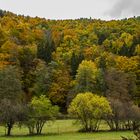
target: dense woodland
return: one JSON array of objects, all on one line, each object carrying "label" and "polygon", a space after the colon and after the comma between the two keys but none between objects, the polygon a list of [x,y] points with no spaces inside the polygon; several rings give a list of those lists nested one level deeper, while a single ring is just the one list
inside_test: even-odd
[{"label": "dense woodland", "polygon": [[[62,114],[67,114],[67,109],[73,98],[79,93],[91,92],[99,96],[104,96],[110,103],[112,111],[115,115],[109,115],[110,120],[107,120],[109,126],[113,130],[125,129],[118,121],[127,120],[139,119],[138,113],[138,105],[140,108],[140,17],[136,17],[127,19],[106,21],[93,19],[87,19],[83,18],[74,20],[49,20],[37,17],[33,18],[28,16],[18,15],[1,10],[0,13],[0,99],[1,101],[0,106],[5,106],[4,110],[11,108],[11,113],[20,111],[20,102],[25,106],[30,103],[34,105],[34,99],[47,97],[51,101],[52,105],[58,105]],[[112,124],[112,120],[117,120],[114,125]],[[20,118],[24,120],[22,112]],[[5,119],[1,117],[1,122]],[[4,112],[1,108],[0,111]],[[17,119],[13,118],[11,119],[15,120]]]}]

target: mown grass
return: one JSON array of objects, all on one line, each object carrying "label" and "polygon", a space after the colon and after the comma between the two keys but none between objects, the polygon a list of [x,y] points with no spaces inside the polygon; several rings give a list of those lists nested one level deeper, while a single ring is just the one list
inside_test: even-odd
[{"label": "mown grass", "polygon": [[133,133],[128,131],[122,132],[110,132],[106,130],[110,130],[109,129],[105,123],[106,122],[102,122],[100,129],[104,130],[104,132],[88,133],[79,133],[78,131],[81,127],[81,126],[77,124],[76,125],[72,124],[75,122],[72,120],[57,120],[57,121],[46,124],[43,130],[43,135],[41,136],[28,136],[28,129],[25,127],[18,128],[16,125],[12,131],[12,137],[6,137],[2,136],[5,134],[5,129],[2,127],[0,127],[0,136],[1,134],[0,140],[33,140],[31,139],[38,140],[118,140],[122,139],[119,137],[123,136],[134,137]]}]

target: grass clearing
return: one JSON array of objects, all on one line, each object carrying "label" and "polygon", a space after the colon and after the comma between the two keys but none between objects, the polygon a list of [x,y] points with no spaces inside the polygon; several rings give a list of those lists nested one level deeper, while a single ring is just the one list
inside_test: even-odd
[{"label": "grass clearing", "polygon": [[[19,128],[15,126],[12,131],[12,137],[5,137],[1,136],[0,139],[1,140],[33,140],[31,139],[38,140],[121,140],[121,138],[119,137],[123,136],[134,137],[133,132],[128,131],[120,132],[104,132],[86,133],[82,133],[76,132],[81,128],[79,124],[74,125],[73,123],[75,122],[72,120],[57,120],[57,121],[46,124],[43,130],[43,134],[45,135],[39,136],[28,136],[28,129],[25,127],[23,127]],[[100,129],[104,130],[108,130],[109,129],[106,124],[105,122],[102,122]],[[5,134],[5,130],[4,127],[0,127],[0,135],[4,135]]]},{"label": "grass clearing", "polygon": [[38,140],[121,140],[120,136],[127,136],[132,137],[133,135],[133,133],[131,132],[98,132],[94,133],[69,133],[59,134],[53,135],[49,134],[44,136],[45,135],[41,136],[22,136],[18,137],[20,136],[12,137],[0,137],[0,140],[33,140],[31,139]]}]

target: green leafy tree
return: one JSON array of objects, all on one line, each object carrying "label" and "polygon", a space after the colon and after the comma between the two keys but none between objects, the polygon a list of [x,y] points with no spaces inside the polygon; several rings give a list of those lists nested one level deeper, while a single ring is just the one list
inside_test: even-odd
[{"label": "green leafy tree", "polygon": [[9,66],[5,67],[1,69],[0,70],[0,100],[5,98],[8,99],[15,101],[20,99],[22,95],[22,91],[21,78],[20,72],[18,71],[16,67],[12,66]]},{"label": "green leafy tree", "polygon": [[0,106],[0,122],[4,127],[5,125],[6,130],[5,134],[8,136],[12,135],[11,134],[11,131],[13,127],[16,122],[20,122],[23,118],[24,113],[22,104],[18,102],[11,101],[10,99],[3,99],[2,101],[1,99]]},{"label": "green leafy tree", "polygon": [[21,110],[20,101],[21,101],[22,93],[22,89],[20,75],[19,71],[13,66],[8,66],[1,69],[0,70],[0,123],[7,127],[7,132],[8,137],[11,133],[11,129],[12,129],[14,124],[18,119],[19,114]]},{"label": "green leafy tree", "polygon": [[[46,123],[47,120],[51,120],[55,119],[55,116],[57,116],[59,110],[58,106],[53,106],[50,101],[45,95],[41,95],[40,97],[33,97],[32,102],[31,100],[30,106],[32,110],[32,111],[29,112],[29,122],[26,123],[29,129],[29,132],[31,132],[33,131],[34,133],[34,127],[36,130],[36,134],[41,134],[43,128],[45,123]],[[31,131],[31,128],[33,128],[33,130]]]},{"label": "green leafy tree", "polygon": [[41,62],[37,64],[37,65],[34,72],[33,72],[35,76],[34,81],[33,87],[30,89],[32,93],[32,95],[40,96],[41,95],[45,95],[51,100],[53,104],[56,104],[60,106],[62,108],[60,109],[65,109],[66,105],[66,101],[67,95],[69,88],[70,77],[68,72],[66,68],[65,70],[64,64],[57,62],[52,61],[52,62],[48,64],[48,67],[43,61],[39,61]]},{"label": "green leafy tree", "polygon": [[20,45],[20,48],[18,50],[18,59],[20,67],[23,73],[22,76],[22,84],[25,95],[25,99],[27,102],[30,101],[30,89],[32,86],[34,81],[34,77],[32,73],[31,72],[34,68],[35,67],[34,62],[35,57],[36,59],[36,52],[37,50],[36,45],[31,45],[33,46],[27,46],[21,47]]},{"label": "green leafy tree", "polygon": [[51,79],[49,75],[50,74],[47,67],[45,62],[41,60],[37,59],[33,61],[36,63],[34,69],[29,73],[32,73],[34,76],[34,80],[31,88],[30,89],[31,94],[32,92],[32,96],[35,96],[46,95],[49,89],[50,83],[51,83]]},{"label": "green leafy tree", "polygon": [[83,127],[84,132],[85,131],[91,131],[89,132],[96,131],[97,131],[99,127],[100,121],[100,120],[106,116],[107,115],[112,113],[109,103],[106,98],[102,97],[100,97],[91,93],[87,92],[85,93],[81,93],[76,96],[71,103],[68,109],[69,114],[73,117],[74,117],[80,122]]},{"label": "green leafy tree", "polygon": [[97,67],[95,63],[91,61],[84,60],[79,66],[79,69],[78,67],[75,83],[76,81],[76,86],[75,88],[76,92],[94,92],[99,93],[99,89],[98,88],[100,83],[102,79],[101,75],[100,71],[101,72]]}]

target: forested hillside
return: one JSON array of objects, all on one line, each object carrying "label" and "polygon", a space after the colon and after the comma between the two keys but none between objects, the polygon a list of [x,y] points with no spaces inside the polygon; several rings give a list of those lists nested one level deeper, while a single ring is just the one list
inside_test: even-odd
[{"label": "forested hillside", "polygon": [[107,21],[91,19],[61,20],[51,20],[43,19],[38,17],[34,18],[14,14],[10,12],[1,11],[0,12],[0,99],[6,98],[16,100],[20,100],[25,103],[29,103],[34,96],[46,95],[51,100],[54,105],[58,105],[61,109],[62,112],[66,112],[67,107],[71,100],[79,93],[90,92],[107,97],[113,104],[118,102],[122,104],[130,101],[134,101],[134,103],[140,105],[140,17],[136,17],[128,19]]}]

